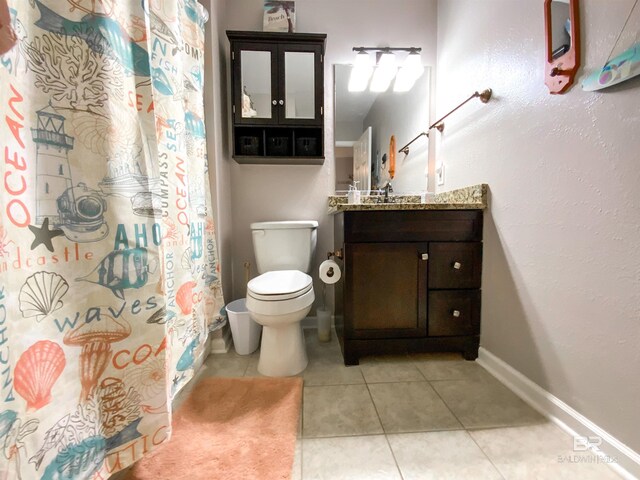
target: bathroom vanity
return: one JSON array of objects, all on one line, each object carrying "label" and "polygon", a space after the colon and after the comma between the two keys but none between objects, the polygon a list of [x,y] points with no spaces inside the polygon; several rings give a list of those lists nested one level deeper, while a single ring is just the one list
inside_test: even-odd
[{"label": "bathroom vanity", "polygon": [[482,257],[483,210],[486,206],[486,184],[437,195],[434,203],[375,203],[351,205],[330,202],[330,211],[334,216],[335,249],[344,272],[344,280],[336,284],[336,329],[346,365],[356,365],[362,355],[440,351],[459,351],[468,361],[477,358],[479,345]]}]

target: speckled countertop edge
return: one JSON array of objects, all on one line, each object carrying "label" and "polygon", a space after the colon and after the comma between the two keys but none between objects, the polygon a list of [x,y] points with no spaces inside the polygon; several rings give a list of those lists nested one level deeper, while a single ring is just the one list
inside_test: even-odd
[{"label": "speckled countertop edge", "polygon": [[420,195],[392,195],[393,203],[374,203],[381,197],[377,196],[364,196],[361,204],[347,204],[347,196],[329,196],[328,203],[328,213],[333,214],[344,211],[402,210],[454,210],[487,209],[488,184],[479,184],[471,186],[435,194],[429,203],[420,203]]}]

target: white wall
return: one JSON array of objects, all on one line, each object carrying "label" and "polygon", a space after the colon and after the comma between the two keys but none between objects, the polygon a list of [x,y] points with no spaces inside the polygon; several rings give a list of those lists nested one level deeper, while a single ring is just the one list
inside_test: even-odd
[{"label": "white wall", "polygon": [[[445,163],[446,190],[483,182],[490,186],[490,207],[486,214],[482,309],[481,345],[635,450],[640,451],[639,407],[640,391],[640,259],[640,77],[602,92],[584,92],[578,84],[564,95],[550,95],[544,84],[543,2],[508,0],[447,0],[438,2],[437,114],[442,115],[475,90],[491,87],[495,96],[486,106],[475,100],[448,119],[437,149],[437,160]],[[579,77],[603,65],[634,1],[581,0],[583,64]]]},{"label": "white wall", "polygon": [[[324,67],[325,79],[325,163],[321,166],[284,166],[240,165],[231,159],[228,147],[225,152],[231,167],[231,195],[233,250],[233,298],[243,297],[246,291],[243,264],[247,260],[255,265],[252,248],[249,224],[253,221],[299,219],[313,219],[319,222],[318,248],[313,273],[316,278],[317,266],[333,248],[333,218],[327,215],[327,195],[333,192],[335,179],[333,142],[333,63],[352,63],[354,46],[422,46],[424,63],[434,66],[436,53],[436,0],[356,0],[348,2],[341,0],[296,0],[296,31],[301,32],[328,33]],[[226,29],[262,31],[263,0],[227,0]],[[322,288],[316,280],[316,293],[320,296]],[[228,41],[221,43],[228,51]],[[251,274],[256,275],[255,266]],[[225,73],[228,79],[228,68]]]},{"label": "white wall", "polygon": [[210,21],[206,24],[205,75],[205,117],[207,133],[207,152],[212,195],[212,205],[216,227],[223,291],[226,301],[230,302],[232,291],[232,247],[231,198],[230,163],[225,152],[228,151],[228,122],[224,121],[227,117],[227,98],[226,76],[218,74],[224,70],[226,49],[222,40],[225,36],[223,22],[225,15],[225,0],[201,0],[210,15]]}]

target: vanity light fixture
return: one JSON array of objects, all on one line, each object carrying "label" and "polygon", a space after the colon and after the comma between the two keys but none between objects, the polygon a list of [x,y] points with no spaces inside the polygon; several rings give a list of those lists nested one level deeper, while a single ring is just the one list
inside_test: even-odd
[{"label": "vanity light fixture", "polygon": [[[353,51],[357,52],[356,57],[349,81],[348,90],[352,92],[363,92],[368,86],[371,92],[383,92],[387,90],[395,77],[394,91],[399,92],[409,91],[415,82],[424,72],[420,55],[421,48],[413,47],[354,47]],[[399,70],[396,64],[396,55],[392,52],[409,52]],[[375,52],[375,61],[368,52]]]}]

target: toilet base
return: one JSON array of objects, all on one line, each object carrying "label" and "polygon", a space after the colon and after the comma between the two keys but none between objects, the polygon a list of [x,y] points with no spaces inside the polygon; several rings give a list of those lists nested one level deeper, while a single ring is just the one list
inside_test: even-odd
[{"label": "toilet base", "polygon": [[276,326],[263,326],[260,354],[258,368],[259,373],[266,376],[291,376],[296,375],[304,370],[308,363],[303,333],[300,321]]}]

